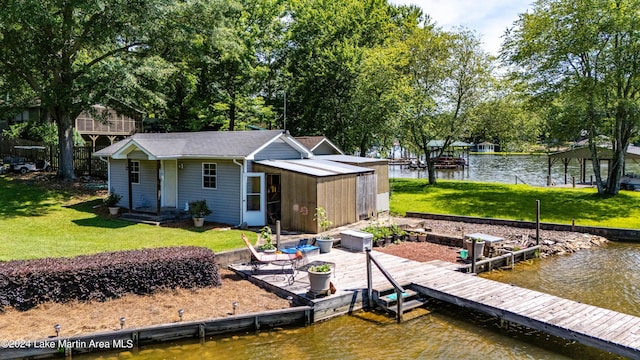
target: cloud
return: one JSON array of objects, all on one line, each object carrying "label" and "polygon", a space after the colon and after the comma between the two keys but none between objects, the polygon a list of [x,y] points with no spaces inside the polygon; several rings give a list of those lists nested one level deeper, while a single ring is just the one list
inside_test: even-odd
[{"label": "cloud", "polygon": [[437,24],[447,30],[462,26],[476,31],[483,41],[485,50],[495,55],[499,50],[501,43],[501,37],[506,29],[511,26],[518,18],[518,14],[523,13],[530,7],[530,1],[516,0],[395,0],[389,0],[394,4],[413,4],[422,8],[424,13],[428,14]]}]

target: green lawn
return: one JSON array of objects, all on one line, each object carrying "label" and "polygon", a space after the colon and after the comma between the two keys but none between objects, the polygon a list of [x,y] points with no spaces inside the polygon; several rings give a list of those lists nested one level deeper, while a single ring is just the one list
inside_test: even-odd
[{"label": "green lawn", "polygon": [[137,224],[116,219],[101,218],[92,212],[92,206],[101,205],[101,199],[94,199],[81,201],[64,192],[50,191],[37,186],[32,186],[0,176],[0,246],[0,260],[25,259],[51,257],[71,256],[101,252],[143,248],[187,245],[207,247],[217,252],[245,246],[240,237],[241,232],[236,230],[228,231],[166,228],[143,224]]},{"label": "green lawn", "polygon": [[408,211],[436,213],[535,221],[535,201],[541,200],[541,222],[570,223],[574,218],[577,225],[584,225],[640,229],[640,192],[621,191],[619,195],[611,197],[601,197],[597,195],[597,190],[589,188],[576,189],[570,188],[549,188],[493,183],[453,181],[438,180],[437,186],[429,186],[427,179],[391,179],[391,213],[403,215]]}]

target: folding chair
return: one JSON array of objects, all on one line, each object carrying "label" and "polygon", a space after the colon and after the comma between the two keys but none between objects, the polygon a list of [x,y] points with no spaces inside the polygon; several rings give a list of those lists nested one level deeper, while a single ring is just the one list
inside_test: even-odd
[{"label": "folding chair", "polygon": [[283,275],[287,266],[291,269],[291,274],[287,278],[289,284],[292,284],[295,280],[295,273],[297,269],[297,262],[303,258],[303,253],[297,251],[293,254],[275,253],[271,254],[263,253],[259,253],[253,246],[247,238],[244,232],[241,236],[246,245],[249,249],[251,253],[251,259],[250,264],[252,269],[252,273],[255,273],[262,266],[274,263],[277,265],[282,266],[282,271]]}]

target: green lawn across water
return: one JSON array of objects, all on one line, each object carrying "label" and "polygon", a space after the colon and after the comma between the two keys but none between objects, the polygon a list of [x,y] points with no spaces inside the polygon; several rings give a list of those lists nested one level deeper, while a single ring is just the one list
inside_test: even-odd
[{"label": "green lawn across water", "polygon": [[32,186],[0,176],[0,260],[27,259],[49,257],[68,257],[82,254],[154,247],[181,246],[206,246],[216,252],[244,247],[239,230],[214,230],[184,229],[161,227],[144,224],[137,224],[117,219],[102,218],[94,214],[91,207],[102,204],[100,199],[81,202],[69,195],[62,192],[46,190],[38,186]]},{"label": "green lawn across water", "polygon": [[536,199],[541,201],[541,221],[546,222],[571,224],[572,220],[578,225],[640,229],[640,192],[621,191],[618,195],[608,197],[598,196],[596,188],[550,188],[494,183],[438,180],[436,186],[429,186],[427,179],[391,179],[391,213],[403,215],[408,211],[509,219],[535,221],[536,211]]}]

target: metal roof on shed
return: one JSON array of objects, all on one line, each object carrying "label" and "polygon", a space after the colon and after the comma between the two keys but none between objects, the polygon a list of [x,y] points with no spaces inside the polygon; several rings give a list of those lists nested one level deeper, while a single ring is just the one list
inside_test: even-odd
[{"label": "metal roof on shed", "polygon": [[256,161],[257,164],[263,165],[313,176],[322,177],[349,174],[369,173],[374,171],[373,169],[355,166],[326,160],[310,159],[299,159],[295,160],[266,160]]}]

